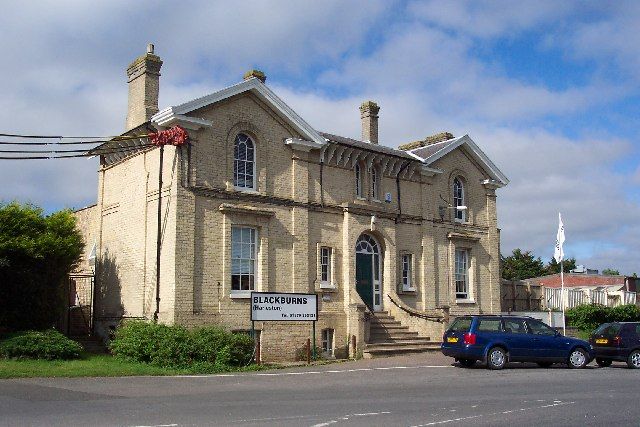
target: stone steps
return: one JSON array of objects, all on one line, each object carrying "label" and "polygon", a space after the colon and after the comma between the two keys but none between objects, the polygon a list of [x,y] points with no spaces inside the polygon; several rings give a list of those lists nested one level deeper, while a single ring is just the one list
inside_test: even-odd
[{"label": "stone steps", "polygon": [[431,341],[429,337],[420,337],[417,332],[410,331],[408,327],[403,325],[398,321],[386,312],[377,312],[371,314],[369,340],[365,345],[363,352],[364,358],[387,357],[405,354],[440,351],[440,343]]}]

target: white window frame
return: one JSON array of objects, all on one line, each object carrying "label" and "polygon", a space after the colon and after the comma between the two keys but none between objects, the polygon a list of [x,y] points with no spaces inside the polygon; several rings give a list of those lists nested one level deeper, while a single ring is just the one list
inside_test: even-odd
[{"label": "white window frame", "polygon": [[401,272],[402,290],[410,292],[416,290],[414,285],[413,278],[414,269],[413,262],[413,253],[402,253],[401,256]]},{"label": "white window frame", "polygon": [[[316,284],[319,284],[320,289],[327,290],[336,290],[335,269],[335,248],[329,244],[324,242],[317,242],[317,273]],[[323,263],[326,259],[323,259],[323,250],[329,250],[327,276],[325,281],[323,275]]]},{"label": "white window frame", "polygon": [[335,333],[334,329],[330,328],[326,328],[321,331],[321,346],[324,357],[334,357],[334,345]]},{"label": "white window frame", "polygon": [[[325,245],[321,245],[319,251],[320,277],[320,284],[321,288],[333,288],[333,248]],[[325,274],[324,267],[326,267],[326,276]]]},{"label": "white window frame", "polygon": [[[456,248],[454,255],[454,287],[456,300],[461,301],[471,301],[470,285],[471,281],[470,273],[471,271],[471,261],[470,250],[467,248]],[[463,268],[459,268],[459,254],[464,256],[464,264]],[[459,284],[462,284],[462,290],[460,290]]]},{"label": "white window frame", "polygon": [[[256,161],[257,153],[255,141],[250,136],[245,133],[240,132],[235,136],[234,142],[233,181],[234,189],[241,191],[257,191]],[[245,159],[243,160],[236,157],[237,146],[242,143],[246,145],[251,144],[251,149],[253,153],[253,160],[249,161]],[[245,185],[238,185],[238,181],[237,177],[238,173],[238,164],[243,161],[245,165]],[[251,162],[251,176],[252,186],[246,186],[246,178],[248,174],[246,171],[246,166]],[[241,137],[247,138],[241,141]]]},{"label": "white window frame", "polygon": [[460,177],[456,177],[453,181],[452,189],[453,197],[452,196],[453,206],[457,209],[454,209],[454,221],[459,222],[466,222],[466,210],[458,210],[457,207],[460,206],[465,206],[465,190],[464,186],[463,181]]},{"label": "white window frame", "polygon": [[[231,227],[231,251],[230,258],[231,262],[230,277],[230,292],[232,297],[242,298],[246,298],[250,297],[250,292],[258,289],[258,264],[259,238],[259,232],[256,227],[236,225]],[[246,274],[240,273],[239,284],[241,289],[234,289],[233,279],[234,277],[234,259],[236,262],[249,261],[252,265],[252,271]],[[234,230],[240,230],[240,234],[244,230],[249,230],[250,236],[253,231],[253,242],[251,240],[247,243],[241,241],[239,242],[233,240]],[[251,289],[242,289],[242,276],[248,276],[253,277]],[[249,258],[243,257],[243,246],[248,244],[250,247]],[[240,251],[240,257],[234,257],[234,243],[240,243],[239,253]]]},{"label": "white window frame", "polygon": [[380,182],[381,178],[378,169],[374,166],[372,166],[371,171],[370,177],[371,181],[371,195],[373,200],[380,201]]},{"label": "white window frame", "polygon": [[358,163],[357,162],[354,168],[354,172],[356,184],[356,197],[360,199],[364,198],[363,195],[363,183],[362,168],[360,164]]}]

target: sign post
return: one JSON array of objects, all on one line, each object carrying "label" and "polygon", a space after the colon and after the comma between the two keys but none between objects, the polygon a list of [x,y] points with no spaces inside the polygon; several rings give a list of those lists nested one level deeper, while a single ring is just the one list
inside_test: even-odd
[{"label": "sign post", "polygon": [[318,317],[317,294],[285,293],[259,292],[251,292],[251,310],[252,332],[254,329],[254,321],[312,321],[312,351],[314,359],[316,357],[315,344],[315,328]]}]

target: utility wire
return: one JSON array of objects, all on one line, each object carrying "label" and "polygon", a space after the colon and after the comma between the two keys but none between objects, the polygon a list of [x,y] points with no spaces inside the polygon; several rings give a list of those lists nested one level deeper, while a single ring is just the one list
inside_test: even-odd
[{"label": "utility wire", "polygon": [[[27,154],[31,153],[38,154],[44,154],[48,153],[51,154],[74,153],[85,153],[88,151],[85,149],[73,149],[69,150],[0,150],[0,153],[16,153]],[[122,150],[136,149],[142,147],[146,147],[155,146],[152,144],[145,144],[132,147],[115,147],[111,148],[107,147],[103,148],[96,148],[92,150],[91,149],[92,153],[98,153],[102,154],[108,151],[118,152]]]},{"label": "utility wire", "polygon": [[0,137],[24,138],[25,139],[88,139],[113,140],[123,140],[136,139],[142,137],[146,137],[150,136],[150,134],[119,136],[65,136],[43,135],[33,135],[11,134],[0,133]]},{"label": "utility wire", "polygon": [[[142,148],[155,147],[153,144],[146,144],[132,147],[121,147],[107,148],[90,150],[91,152],[84,150],[51,150],[53,151],[39,150],[30,151],[22,150],[0,150],[0,153],[4,153],[27,154],[31,153],[36,154],[58,154],[53,156],[0,156],[0,160],[27,160],[50,159],[75,158],[90,157],[97,155],[104,155],[124,153]],[[80,154],[67,154],[68,153],[82,153]]]}]

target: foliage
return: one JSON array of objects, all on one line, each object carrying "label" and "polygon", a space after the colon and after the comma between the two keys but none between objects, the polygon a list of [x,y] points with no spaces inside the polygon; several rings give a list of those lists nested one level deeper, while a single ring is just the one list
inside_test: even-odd
[{"label": "foliage", "polygon": [[614,276],[620,275],[620,274],[619,270],[617,270],[609,268],[605,268],[602,272],[603,275],[609,275]]},{"label": "foliage", "polygon": [[[559,263],[552,257],[548,263],[545,268],[546,272],[545,274],[559,274],[561,269],[561,264]],[[567,258],[562,261],[563,272],[568,272],[576,268],[576,258]]]},{"label": "foliage", "polygon": [[542,261],[539,257],[535,258],[533,254],[529,251],[522,252],[522,250],[518,248],[513,250],[512,255],[505,257],[501,257],[502,271],[502,278],[509,280],[520,280],[540,276],[545,274],[545,270]]},{"label": "foliage", "polygon": [[71,340],[55,330],[54,329],[43,331],[28,331],[12,334],[6,339],[0,342],[0,356],[5,358],[20,359],[33,359],[62,360],[75,359],[80,357],[83,350],[80,344]]},{"label": "foliage", "polygon": [[113,354],[125,360],[147,363],[157,366],[172,368],[184,368],[195,367],[200,371],[212,372],[245,365],[252,361],[254,346],[253,339],[245,334],[230,333],[216,327],[204,327],[190,331],[181,326],[172,326],[142,321],[126,321],[116,330],[114,339],[110,342],[110,348]]},{"label": "foliage", "polygon": [[44,329],[51,327],[64,309],[65,287],[65,279],[79,258],[83,247],[82,237],[76,227],[76,221],[70,210],[64,210],[44,217],[42,209],[29,205],[10,204],[4,205],[0,204],[0,295],[0,326],[13,330]]},{"label": "foliage", "polygon": [[614,307],[608,307],[596,304],[584,304],[566,311],[566,318],[569,325],[584,331],[592,331],[598,327],[601,323],[629,321],[640,321],[640,308],[633,304]]}]

